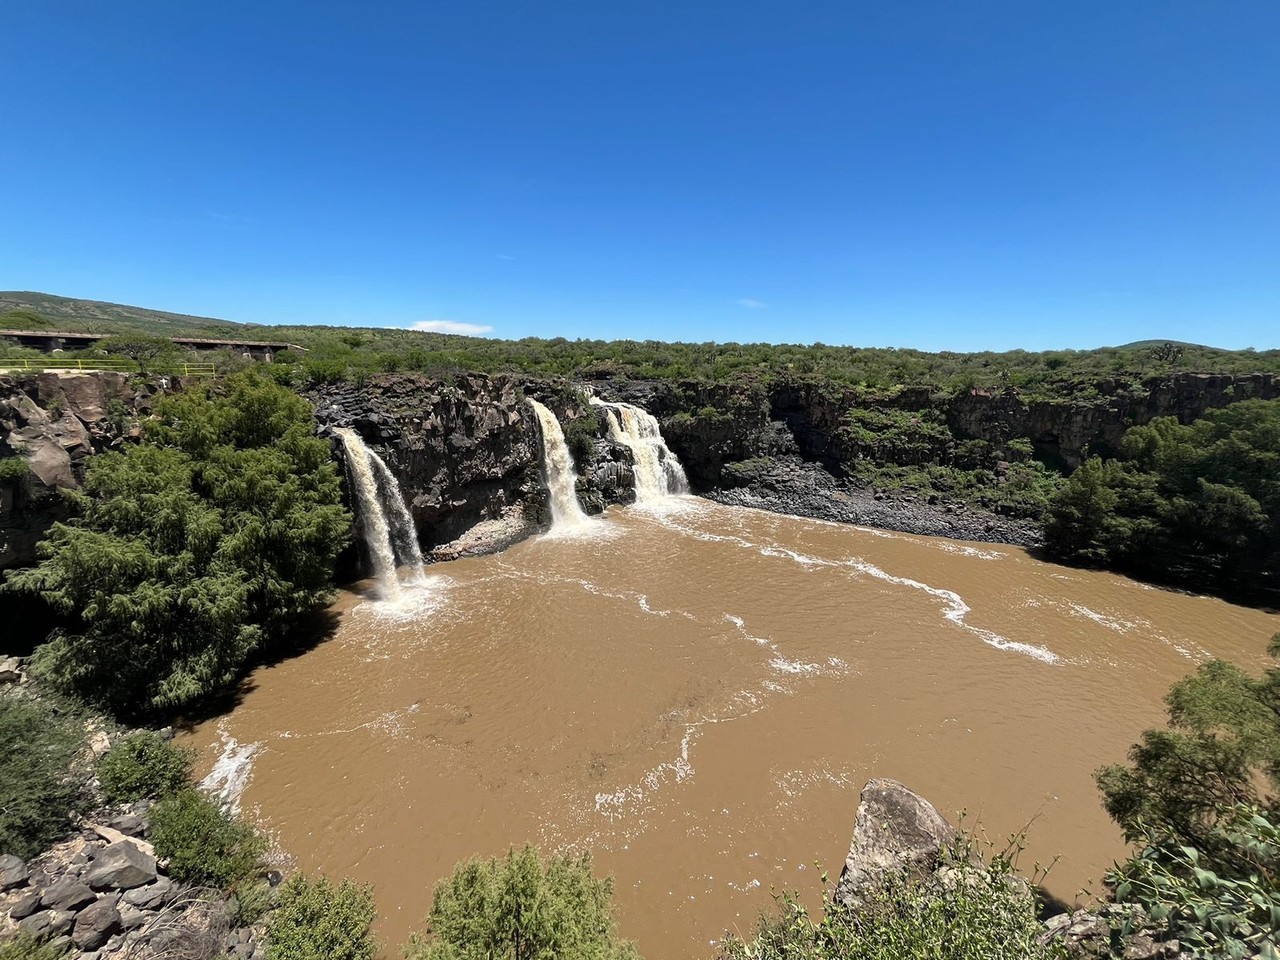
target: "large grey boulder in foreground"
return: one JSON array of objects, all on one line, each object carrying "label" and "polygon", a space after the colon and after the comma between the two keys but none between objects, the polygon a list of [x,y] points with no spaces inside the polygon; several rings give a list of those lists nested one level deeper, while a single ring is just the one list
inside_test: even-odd
[{"label": "large grey boulder in foreground", "polygon": [[924,876],[936,868],[942,850],[957,837],[956,830],[929,802],[894,780],[878,778],[869,781],[863,788],[857,813],[853,838],[835,892],[835,900],[857,907],[863,890],[878,883],[887,875],[904,872]]}]

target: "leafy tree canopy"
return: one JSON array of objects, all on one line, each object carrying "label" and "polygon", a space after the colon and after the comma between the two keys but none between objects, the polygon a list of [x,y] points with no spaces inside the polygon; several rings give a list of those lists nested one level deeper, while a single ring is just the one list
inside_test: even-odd
[{"label": "leafy tree canopy", "polygon": [[1046,544],[1053,554],[1075,562],[1115,564],[1158,577],[1196,583],[1267,589],[1280,573],[1280,401],[1245,400],[1210,412],[1188,426],[1162,417],[1125,433],[1120,456],[1107,462],[1091,457],[1072,475],[1052,503],[1046,529]]},{"label": "leafy tree canopy", "polygon": [[8,588],[38,593],[75,622],[39,650],[38,668],[55,683],[119,713],[182,707],[233,683],[253,654],[271,648],[299,618],[330,598],[332,564],[348,535],[350,519],[340,502],[340,481],[327,444],[313,436],[312,412],[302,398],[255,374],[239,374],[218,385],[166,398],[157,406],[158,422],[149,426],[143,442],[90,460],[78,519],[55,526],[42,546],[42,563],[11,576]]}]

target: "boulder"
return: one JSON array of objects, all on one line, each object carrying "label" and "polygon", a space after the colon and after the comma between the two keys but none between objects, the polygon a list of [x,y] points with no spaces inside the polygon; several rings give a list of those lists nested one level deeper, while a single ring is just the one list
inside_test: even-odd
[{"label": "boulder", "polygon": [[76,916],[71,936],[73,945],[83,951],[91,951],[103,946],[112,935],[122,929],[121,917],[113,898],[103,898],[82,911]]},{"label": "boulder", "polygon": [[26,864],[17,856],[10,854],[5,854],[0,857],[0,891],[5,891],[23,886],[28,882],[30,874]]},{"label": "boulder", "polygon": [[56,881],[44,891],[41,900],[41,906],[48,909],[76,911],[96,901],[96,893],[73,876],[69,875]]},{"label": "boulder", "polygon": [[835,899],[849,906],[857,906],[863,890],[894,874],[903,873],[922,875],[930,873],[937,867],[941,850],[956,839],[956,830],[929,802],[896,781],[879,778],[868,781],[863,789],[856,815],[854,834],[843,869],[835,890]]},{"label": "boulder", "polygon": [[8,914],[15,922],[24,919],[39,911],[41,896],[39,892],[33,891],[22,896],[12,903]]},{"label": "boulder", "polygon": [[93,865],[85,876],[85,881],[95,889],[126,890],[152,883],[157,879],[157,869],[155,857],[146,853],[133,842],[126,840],[110,843],[98,853]]},{"label": "boulder", "polygon": [[[21,683],[24,678],[21,661],[17,656],[0,659],[0,684]],[[0,872],[4,868],[0,867]],[[0,879],[0,884],[4,883]]]},{"label": "boulder", "polygon": [[70,930],[74,919],[74,914],[68,910],[42,910],[18,922],[17,927],[20,932],[34,939],[41,939],[66,933]]},{"label": "boulder", "polygon": [[122,899],[127,904],[143,909],[154,909],[160,906],[173,892],[173,882],[166,877],[158,877],[154,882],[143,886],[136,887],[125,892]]}]

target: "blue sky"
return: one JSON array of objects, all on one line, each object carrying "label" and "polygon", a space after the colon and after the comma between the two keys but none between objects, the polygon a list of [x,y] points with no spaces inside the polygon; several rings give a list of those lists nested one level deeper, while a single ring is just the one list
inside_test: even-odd
[{"label": "blue sky", "polygon": [[5,5],[0,164],[0,289],[31,289],[254,322],[471,325],[500,335],[848,343],[946,349],[1085,347],[1157,336],[1256,348],[1280,346],[1280,4],[1272,0],[1118,0],[777,3],[204,2],[164,0],[43,0]]}]

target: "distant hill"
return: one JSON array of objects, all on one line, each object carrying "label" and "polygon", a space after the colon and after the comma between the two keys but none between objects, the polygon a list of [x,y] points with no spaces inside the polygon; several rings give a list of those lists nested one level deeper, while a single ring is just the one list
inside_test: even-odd
[{"label": "distant hill", "polygon": [[74,332],[114,333],[137,332],[169,336],[185,335],[190,336],[206,335],[219,338],[236,339],[261,336],[262,325],[243,324],[219,319],[186,315],[112,303],[63,297],[38,292],[0,291],[0,328],[47,329]]},{"label": "distant hill", "polygon": [[1159,339],[1147,339],[1145,340],[1135,341],[1119,345],[1114,349],[1129,350],[1151,349],[1168,345],[1199,350],[1217,351],[1223,349],[1207,345],[1184,341]]}]

